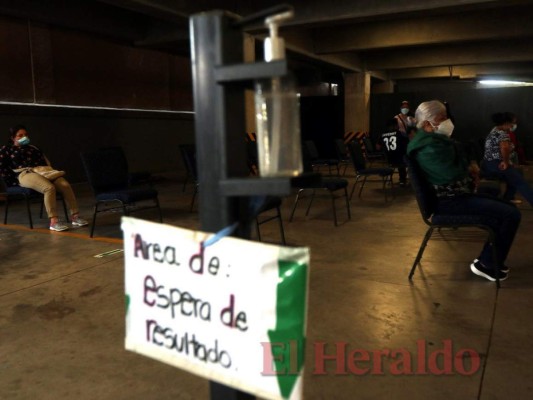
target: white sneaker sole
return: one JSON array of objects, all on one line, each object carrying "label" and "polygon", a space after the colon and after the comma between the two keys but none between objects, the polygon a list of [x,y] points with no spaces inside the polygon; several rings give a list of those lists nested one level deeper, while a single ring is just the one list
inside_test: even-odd
[{"label": "white sneaker sole", "polygon": [[87,226],[88,224],[88,222],[86,223],[72,222],[72,226],[74,227],[78,227]]},{"label": "white sneaker sole", "polygon": [[49,227],[50,230],[53,231],[59,232],[68,230],[69,229],[68,227],[58,228]]},{"label": "white sneaker sole", "polygon": [[[474,274],[484,278],[495,283],[496,279],[487,274],[477,269],[473,263],[472,263],[470,267],[471,267],[471,270]],[[508,275],[504,275],[504,276],[499,278],[500,281],[503,281],[507,279],[508,277]]]}]

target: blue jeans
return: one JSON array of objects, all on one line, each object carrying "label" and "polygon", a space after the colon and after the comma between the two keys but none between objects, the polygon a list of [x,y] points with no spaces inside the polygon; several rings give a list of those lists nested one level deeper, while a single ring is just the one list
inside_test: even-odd
[{"label": "blue jeans", "polygon": [[[437,205],[437,213],[447,215],[471,215],[480,216],[480,223],[488,226],[492,228],[495,234],[495,241],[498,267],[503,267],[521,220],[521,212],[513,205],[495,198],[478,195],[465,195],[451,198],[447,198],[439,199]],[[478,258],[486,267],[492,268],[494,263],[493,260],[492,248],[488,242],[486,242]]]},{"label": "blue jeans", "polygon": [[483,173],[489,176],[497,178],[505,181],[507,188],[503,196],[504,200],[512,200],[517,191],[533,206],[533,190],[525,180],[521,171],[511,166],[504,170],[499,169],[500,160],[493,160],[491,161],[484,161],[482,167]]}]

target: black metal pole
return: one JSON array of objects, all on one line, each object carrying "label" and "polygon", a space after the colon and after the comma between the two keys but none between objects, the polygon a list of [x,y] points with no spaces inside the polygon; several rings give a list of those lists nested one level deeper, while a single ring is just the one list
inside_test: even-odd
[{"label": "black metal pole", "polygon": [[[240,28],[232,26],[236,18],[222,11],[215,11],[196,15],[191,18],[190,28],[191,36],[191,51],[194,98],[196,146],[199,184],[199,210],[201,230],[214,232],[239,221],[238,237],[250,238],[250,225],[247,213],[248,198],[227,196],[221,192],[220,182],[232,177],[242,177],[247,175],[246,164],[246,154],[244,114],[245,101],[243,88],[236,85],[222,85],[216,82],[215,70],[216,66],[243,63],[243,36]],[[211,400],[248,400],[256,397],[215,382],[210,382]]]}]

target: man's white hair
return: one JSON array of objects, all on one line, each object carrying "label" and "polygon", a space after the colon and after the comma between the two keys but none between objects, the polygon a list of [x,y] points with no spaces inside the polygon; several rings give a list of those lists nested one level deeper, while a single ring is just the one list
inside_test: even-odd
[{"label": "man's white hair", "polygon": [[416,126],[419,130],[423,126],[425,121],[434,121],[435,117],[443,113],[446,114],[446,106],[441,101],[437,100],[432,100],[430,101],[424,102],[419,105],[415,112]]}]

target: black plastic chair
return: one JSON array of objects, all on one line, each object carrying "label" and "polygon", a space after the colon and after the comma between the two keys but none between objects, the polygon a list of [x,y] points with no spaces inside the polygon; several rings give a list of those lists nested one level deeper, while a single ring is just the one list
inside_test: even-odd
[{"label": "black plastic chair", "polygon": [[[279,197],[271,196],[267,196],[263,204],[259,209],[257,213],[256,222],[256,232],[259,241],[263,240],[261,238],[260,225],[274,220],[278,220],[278,224],[280,233],[281,242],[284,246],[286,243],[283,225],[280,207],[282,203],[282,199]],[[271,210],[275,211],[275,214],[267,216],[262,216],[260,215]]]},{"label": "black plastic chair", "polygon": [[[303,179],[299,181],[298,192],[296,196],[289,220],[289,222],[292,222],[296,208],[302,193],[307,190],[311,190],[310,200],[305,215],[308,215],[317,190],[327,190],[331,197],[332,203],[332,208],[335,226],[338,225],[336,208],[335,204],[335,200],[341,197],[345,197],[348,219],[351,219],[351,213],[347,190],[348,182],[345,178],[338,178],[320,177],[320,179]],[[313,173],[313,166],[311,162],[310,156],[305,145],[302,148],[304,172],[309,173]],[[336,193],[342,191],[340,195]]]},{"label": "black plastic chair", "polygon": [[408,167],[408,175],[416,197],[417,202],[423,221],[429,227],[425,235],[416,257],[409,274],[409,280],[411,280],[421,259],[428,242],[432,235],[435,229],[447,228],[456,230],[460,228],[479,228],[487,233],[489,242],[492,246],[494,262],[494,269],[497,287],[501,287],[500,286],[497,264],[497,253],[495,243],[495,236],[494,232],[488,225],[484,224],[484,217],[477,215],[445,215],[436,213],[437,197],[434,188],[424,177],[423,172],[417,162],[413,157],[406,156],[405,161]]},{"label": "black plastic chair", "polygon": [[347,150],[346,145],[343,139],[336,139],[334,140],[335,146],[335,148],[338,160],[339,172],[341,167],[344,167],[342,174],[343,175],[345,175],[347,167],[351,164],[351,160]]},{"label": "black plastic chair", "polygon": [[[347,144],[348,149],[353,165],[356,177],[350,196],[351,201],[355,188],[358,183],[360,178],[363,178],[360,188],[358,196],[361,197],[364,186],[369,179],[367,178],[374,176],[379,177],[378,181],[382,182],[385,199],[386,202],[388,199],[386,187],[387,183],[390,184],[391,193],[394,197],[393,178],[394,169],[389,167],[367,168],[365,158],[359,143],[355,140]],[[371,179],[371,181],[376,181],[376,179]]]},{"label": "black plastic chair", "polygon": [[115,151],[116,156],[121,158],[121,162],[125,163],[128,170],[128,181],[130,186],[144,185],[153,186],[152,179],[152,173],[148,171],[139,171],[131,172],[130,170],[128,161],[125,153],[122,147],[118,146],[114,146],[110,147],[104,147],[99,150],[106,150]]},{"label": "black plastic chair", "polygon": [[337,172],[336,175],[340,177],[339,163],[339,159],[332,159],[320,158],[318,150],[313,140],[305,140],[303,144],[308,155],[310,160],[310,162],[314,171],[319,172],[321,167],[327,167],[329,175],[332,175],[332,167],[336,168]]},{"label": "black plastic chair", "polygon": [[[0,177],[0,198],[3,198],[5,203],[4,208],[5,208],[4,217],[4,225],[7,225],[9,207],[10,203],[14,201],[24,200],[26,206],[30,229],[33,229],[33,220],[31,210],[31,203],[36,200],[40,201],[41,205],[40,215],[41,219],[43,215],[44,195],[34,190],[18,186],[7,186],[4,181]],[[62,202],[66,221],[69,222],[69,218],[66,204],[63,196],[59,193],[57,193],[56,198]]]},{"label": "black plastic chair", "polygon": [[376,160],[380,161],[385,162],[387,161],[385,153],[379,150],[376,150],[374,145],[370,137],[365,134],[361,138],[361,140],[365,150],[364,155],[371,166],[371,164]]},{"label": "black plastic chair", "polygon": [[[157,208],[160,222],[162,222],[162,216],[158,196],[158,192],[153,188],[134,188],[130,187],[128,167],[125,159],[118,154],[116,148],[107,148],[92,152],[81,153],[81,158],[89,183],[95,196],[95,202],[90,237],[93,237],[96,221],[97,214],[103,212],[114,210],[122,210],[124,215],[129,215],[134,212],[151,208]],[[136,202],[151,200],[155,203],[149,206],[137,207]],[[104,209],[99,207],[104,205]]]}]

